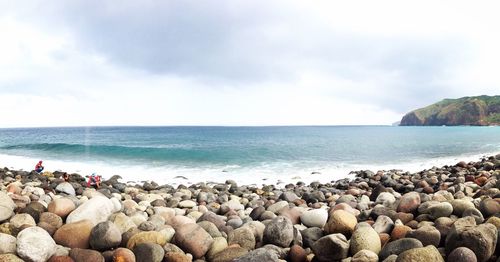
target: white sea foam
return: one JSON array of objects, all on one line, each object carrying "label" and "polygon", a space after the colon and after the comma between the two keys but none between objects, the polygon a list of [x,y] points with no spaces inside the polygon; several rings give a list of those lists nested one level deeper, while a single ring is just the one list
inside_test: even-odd
[{"label": "white sea foam", "polygon": [[[136,165],[123,163],[115,163],[100,161],[65,161],[54,159],[43,159],[47,171],[53,171],[57,170],[88,175],[95,172],[107,179],[113,175],[119,175],[123,178],[123,182],[137,182],[149,180],[155,181],[160,184],[168,183],[174,185],[201,182],[223,182],[229,179],[235,180],[239,184],[253,185],[274,184],[279,186],[300,181],[307,183],[315,181],[325,183],[348,177],[351,171],[360,170],[370,170],[374,171],[381,170],[399,169],[412,172],[428,169],[434,166],[453,165],[460,161],[477,161],[483,157],[496,154],[499,152],[489,152],[491,153],[462,155],[427,159],[415,159],[404,163],[364,164],[335,164],[329,165],[309,163],[271,163],[263,164],[252,167],[242,167],[237,165],[223,166],[205,166],[201,167],[169,166]],[[11,169],[22,170],[32,170],[39,159],[29,157],[0,154],[0,166],[5,166]]]}]

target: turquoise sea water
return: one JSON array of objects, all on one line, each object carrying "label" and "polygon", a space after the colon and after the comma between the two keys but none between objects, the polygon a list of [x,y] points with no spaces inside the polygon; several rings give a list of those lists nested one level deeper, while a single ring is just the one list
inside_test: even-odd
[{"label": "turquoise sea water", "polygon": [[0,129],[0,166],[12,166],[18,168],[31,169],[30,163],[40,159],[44,159],[49,170],[51,163],[58,163],[51,170],[72,167],[77,171],[105,170],[119,174],[133,171],[140,178],[153,171],[156,176],[188,175],[195,178],[196,175],[233,177],[265,174],[284,178],[293,175],[307,175],[314,171],[324,174],[343,172],[365,168],[385,166],[398,168],[417,164],[421,165],[435,161],[492,153],[500,153],[500,127],[403,127],[381,126],[299,126],[295,127],[100,127]]}]

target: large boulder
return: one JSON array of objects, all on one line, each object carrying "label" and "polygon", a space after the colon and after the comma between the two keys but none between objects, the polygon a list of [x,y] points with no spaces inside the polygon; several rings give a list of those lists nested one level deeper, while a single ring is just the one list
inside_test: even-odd
[{"label": "large boulder", "polygon": [[26,261],[39,262],[44,262],[48,260],[56,251],[56,243],[48,233],[43,229],[39,227],[35,226],[33,227],[29,227],[23,230],[18,234],[17,239],[17,253],[19,257]]},{"label": "large boulder", "polygon": [[451,253],[456,247],[466,247],[472,250],[476,255],[479,262],[487,261],[494,253],[497,244],[498,236],[498,229],[492,224],[487,223],[476,226],[476,223],[473,217],[469,216],[460,219],[455,222],[447,236],[445,248],[447,254]]},{"label": "large boulder", "polygon": [[98,223],[106,221],[110,215],[120,210],[120,207],[116,206],[113,201],[106,197],[97,195],[93,197],[79,206],[73,211],[69,214],[66,220],[66,223],[71,223],[80,221],[86,219],[90,221],[95,225]]},{"label": "large boulder", "polygon": [[312,249],[317,259],[322,262],[333,261],[337,261],[345,258],[348,256],[349,248],[349,244],[346,238],[343,234],[337,234],[332,234],[325,236],[321,238],[313,244]]},{"label": "large boulder", "polygon": [[293,226],[291,221],[287,217],[278,216],[270,221],[266,226],[264,231],[263,240],[265,244],[271,244],[282,247],[289,247],[293,240],[294,236]]},{"label": "large boulder", "polygon": [[200,226],[196,224],[185,224],[177,229],[175,235],[174,234],[175,243],[184,250],[192,254],[194,258],[201,258],[206,254],[210,247],[214,239]]},{"label": "large boulder", "polygon": [[72,248],[80,248],[85,249],[89,247],[89,242],[91,231],[93,227],[93,223],[88,220],[82,220],[80,221],[66,224],[60,227],[55,233],[53,237],[57,244],[67,247]]}]

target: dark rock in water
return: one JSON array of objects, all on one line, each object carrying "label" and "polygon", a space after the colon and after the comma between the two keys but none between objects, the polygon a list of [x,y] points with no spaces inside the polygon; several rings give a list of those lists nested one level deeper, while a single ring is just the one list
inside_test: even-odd
[{"label": "dark rock in water", "polygon": [[381,261],[385,259],[389,256],[394,254],[398,255],[403,252],[410,249],[419,248],[423,247],[422,243],[418,240],[413,238],[404,238],[391,242],[388,243],[384,246],[379,254],[379,257]]},{"label": "dark rock in water", "polygon": [[308,228],[301,231],[301,234],[303,239],[304,247],[312,247],[313,244],[319,239],[324,236],[323,231],[321,228],[315,227],[310,227],[312,228]]},{"label": "dark rock in water", "polygon": [[455,249],[448,255],[447,260],[449,262],[477,262],[477,258],[473,251],[466,247],[459,247]]},{"label": "dark rock in water", "polygon": [[492,224],[487,223],[476,226],[474,218],[469,216],[457,220],[453,225],[447,236],[445,246],[447,254],[451,253],[456,247],[466,247],[472,250],[476,255],[478,261],[483,262],[488,260],[494,253],[496,247],[498,236],[498,229]]},{"label": "dark rock in water", "polygon": [[277,262],[280,260],[279,259],[276,253],[270,251],[264,248],[258,248],[244,255],[233,260],[235,262],[261,262],[265,261],[273,262]]},{"label": "dark rock in water", "polygon": [[314,251],[315,257],[317,257],[318,261],[324,262],[331,261],[337,261],[345,258],[348,256],[349,248],[349,244],[345,236],[341,234],[331,234],[321,238],[313,244],[312,249]]},{"label": "dark rock in water", "polygon": [[98,251],[87,249],[76,248],[72,248],[69,253],[70,257],[76,262],[105,262],[104,258]]},{"label": "dark rock in water", "polygon": [[286,217],[278,216],[271,221],[265,228],[263,238],[264,243],[272,244],[283,247],[289,247],[292,242],[294,237],[293,228],[292,222]]},{"label": "dark rock in water", "polygon": [[155,243],[140,243],[134,247],[133,251],[135,255],[136,259],[137,262],[160,262],[163,260],[165,253],[163,248],[159,245]]}]

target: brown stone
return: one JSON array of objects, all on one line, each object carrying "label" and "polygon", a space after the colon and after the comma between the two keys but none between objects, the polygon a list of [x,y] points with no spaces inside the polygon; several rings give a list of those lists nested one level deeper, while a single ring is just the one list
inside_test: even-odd
[{"label": "brown stone", "polygon": [[72,259],[76,262],[105,262],[104,258],[99,252],[94,250],[77,248],[74,248],[70,250],[69,254]]},{"label": "brown stone", "polygon": [[79,248],[84,249],[89,247],[89,242],[91,231],[93,227],[93,223],[89,220],[83,220],[73,223],[66,224],[59,228],[55,233],[53,237],[57,244],[72,248]]},{"label": "brown stone", "polygon": [[54,213],[55,214],[63,218],[65,217],[74,210],[76,209],[76,207],[74,203],[71,199],[63,197],[62,198],[58,198],[51,201],[48,206],[48,212]]},{"label": "brown stone", "polygon": [[175,240],[179,247],[188,252],[192,254],[194,258],[199,258],[203,257],[210,247],[214,239],[200,226],[196,224],[186,224],[181,227],[179,227],[174,236]]},{"label": "brown stone", "polygon": [[113,258],[112,258],[114,262],[135,262],[136,260],[134,253],[130,250],[126,248],[118,248],[114,251],[113,256]]}]

